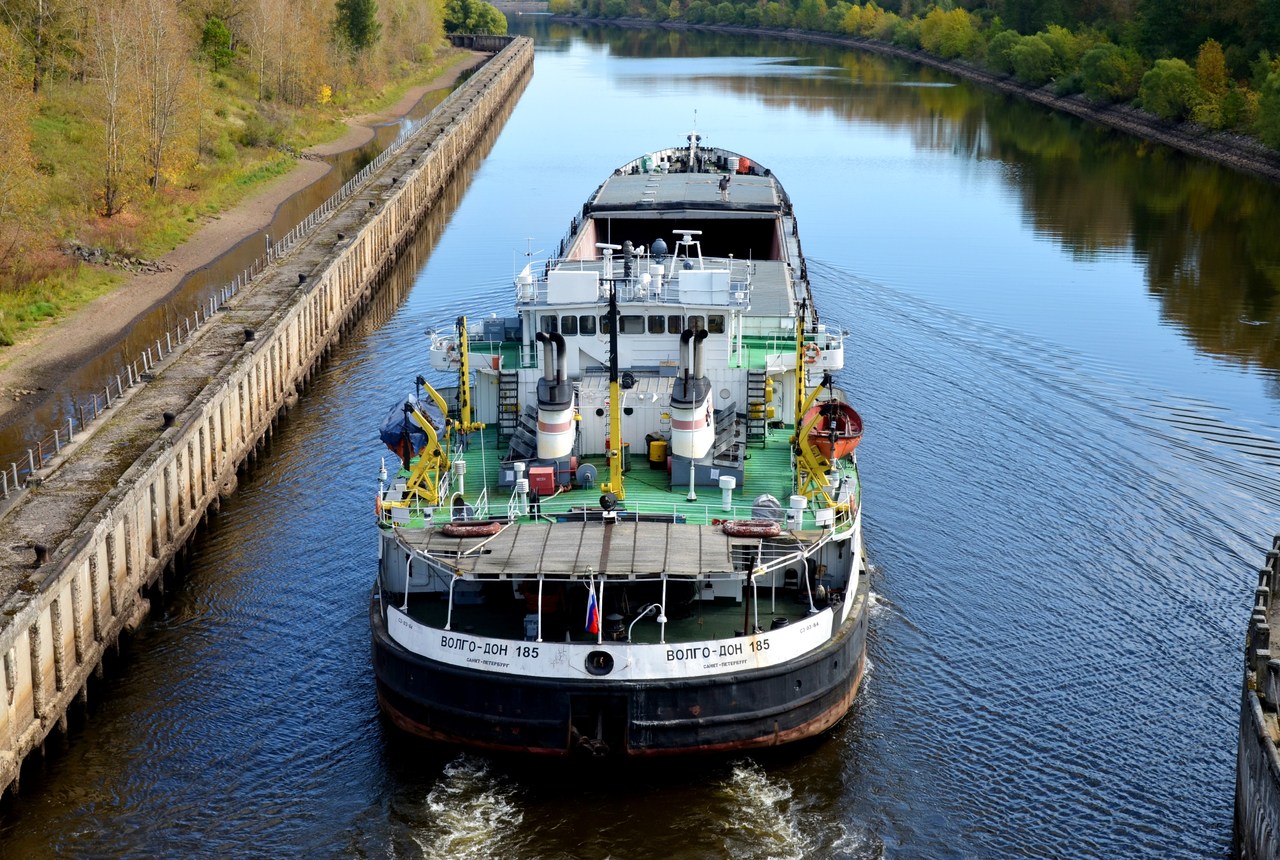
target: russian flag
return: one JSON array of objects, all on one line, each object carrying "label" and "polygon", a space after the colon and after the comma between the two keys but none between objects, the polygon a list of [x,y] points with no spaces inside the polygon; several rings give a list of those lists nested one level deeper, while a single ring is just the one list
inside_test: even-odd
[{"label": "russian flag", "polygon": [[590,593],[588,601],[586,613],[585,628],[588,633],[594,634],[598,634],[600,629],[599,614],[594,588],[590,588]]}]

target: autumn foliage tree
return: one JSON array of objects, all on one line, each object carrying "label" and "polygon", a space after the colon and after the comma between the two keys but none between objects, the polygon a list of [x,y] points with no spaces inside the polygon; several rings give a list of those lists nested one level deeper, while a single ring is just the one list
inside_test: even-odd
[{"label": "autumn foliage tree", "polygon": [[136,81],[133,91],[134,108],[143,137],[142,144],[148,173],[147,184],[153,192],[160,189],[164,172],[171,167],[176,167],[175,140],[189,128],[183,121],[189,112],[193,43],[170,0],[133,0],[130,4],[132,48]]},{"label": "autumn foliage tree", "polygon": [[20,40],[8,27],[0,22],[0,153],[4,153],[0,160],[0,275],[11,273],[27,231],[23,228],[36,204],[37,190],[31,146],[30,120],[34,110],[31,70],[21,61]]},{"label": "autumn foliage tree", "polygon": [[134,183],[138,133],[134,115],[129,109],[128,99],[133,90],[135,70],[132,65],[128,18],[122,2],[106,2],[92,9],[90,57],[91,83],[98,91],[96,103],[100,119],[99,159],[100,169],[95,196],[100,214],[109,218],[122,211],[131,194]]}]

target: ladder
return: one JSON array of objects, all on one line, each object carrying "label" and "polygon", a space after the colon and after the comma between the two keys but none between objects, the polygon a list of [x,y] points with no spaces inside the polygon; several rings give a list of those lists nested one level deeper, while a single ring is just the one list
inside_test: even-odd
[{"label": "ladder", "polygon": [[498,404],[498,417],[497,440],[500,446],[504,442],[509,440],[515,433],[519,424],[520,413],[518,372],[514,370],[499,370]]},{"label": "ladder", "polygon": [[758,443],[763,445],[766,439],[767,431],[766,373],[762,370],[750,370],[748,374],[747,389],[747,427],[746,444]]}]

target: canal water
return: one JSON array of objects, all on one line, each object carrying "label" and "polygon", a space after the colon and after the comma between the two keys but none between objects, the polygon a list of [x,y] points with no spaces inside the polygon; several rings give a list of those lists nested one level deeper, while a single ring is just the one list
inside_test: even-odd
[{"label": "canal water", "polygon": [[[336,354],[197,548],[191,569],[91,691],[90,714],[25,772],[19,797],[0,810],[0,852],[8,856],[297,856],[623,860],[655,858],[1225,858],[1230,842],[1236,725],[1245,619],[1264,545],[1280,526],[1280,318],[1275,299],[1280,212],[1274,187],[968,86],[938,73],[853,52],[719,35],[557,26],[526,17],[512,23],[538,40],[535,76],[491,150],[475,159],[355,334]],[[371,522],[379,461],[376,422],[426,366],[424,330],[510,307],[510,279],[529,253],[554,247],[581,203],[611,169],[645,150],[680,142],[695,123],[700,134],[772,167],[793,197],[820,311],[850,335],[845,383],[868,425],[861,453],[874,601],[868,677],[850,715],[825,741],[781,755],[638,769],[531,768],[420,748],[379,720],[370,668],[366,594],[375,569]]]}]

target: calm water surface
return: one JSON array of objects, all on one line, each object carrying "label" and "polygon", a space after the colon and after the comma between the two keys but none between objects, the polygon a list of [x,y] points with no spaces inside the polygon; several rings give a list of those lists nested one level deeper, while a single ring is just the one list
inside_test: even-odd
[{"label": "calm water surface", "polygon": [[[451,206],[426,228],[380,304],[336,355],[198,548],[190,573],[94,690],[90,718],[25,774],[20,797],[3,811],[0,851],[12,856],[327,856],[464,858],[1224,858],[1229,849],[1240,654],[1255,567],[1280,517],[1279,315],[1273,286],[1280,219],[1274,188],[915,69],[859,54],[718,36],[561,28],[519,19],[539,39],[535,78],[489,153],[468,169]],[[862,457],[874,601],[869,676],[850,716],[826,741],[787,755],[647,770],[527,768],[423,749],[396,736],[377,718],[364,600],[375,566],[370,520],[379,454],[375,423],[425,365],[424,329],[448,325],[457,312],[506,311],[523,252],[554,247],[583,200],[615,165],[684,137],[696,115],[698,131],[775,169],[794,199],[821,311],[852,334],[845,381],[869,426]]]}]

